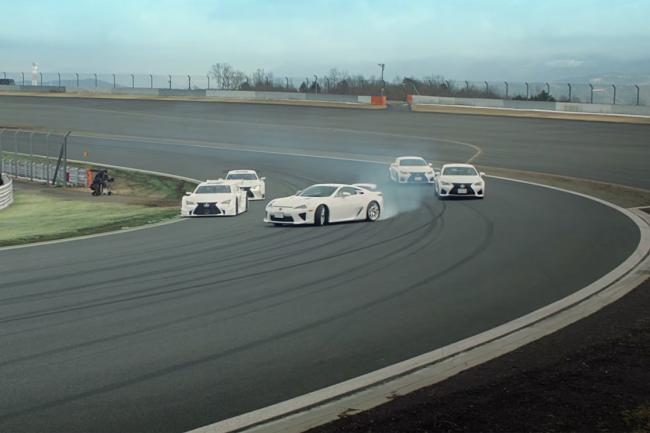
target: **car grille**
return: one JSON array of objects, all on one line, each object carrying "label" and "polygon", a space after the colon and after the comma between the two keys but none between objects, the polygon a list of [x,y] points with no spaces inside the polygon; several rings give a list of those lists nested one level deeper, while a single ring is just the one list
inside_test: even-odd
[{"label": "car grille", "polygon": [[194,210],[192,215],[218,215],[223,212],[216,206],[216,203],[199,203]]},{"label": "car grille", "polygon": [[[411,173],[411,174],[408,179],[408,182],[419,183],[427,183],[428,181],[427,177],[426,177],[425,173]],[[416,177],[420,177],[420,180],[416,180]]]},{"label": "car grille", "polygon": [[[461,195],[474,195],[474,191],[471,187],[471,183],[453,183],[453,186],[450,191],[450,194]],[[463,188],[466,189],[466,193],[459,193],[459,188]]]},{"label": "car grille", "polygon": [[281,218],[279,217],[277,217],[271,214],[270,219],[271,221],[284,222],[292,222],[294,221],[293,217],[289,216],[285,216]]}]

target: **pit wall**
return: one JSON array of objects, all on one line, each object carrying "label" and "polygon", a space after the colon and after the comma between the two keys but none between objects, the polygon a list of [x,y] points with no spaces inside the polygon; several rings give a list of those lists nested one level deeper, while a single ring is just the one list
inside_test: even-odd
[{"label": "pit wall", "polygon": [[441,97],[434,96],[408,95],[406,100],[411,106],[428,105],[467,106],[481,108],[535,110],[600,114],[612,114],[642,116],[650,116],[650,106],[595,104],[560,102],[530,101],[524,101],[493,99],[469,98]]},{"label": "pit wall", "polygon": [[371,96],[320,94],[288,92],[243,91],[229,90],[216,90],[194,89],[181,90],[177,89],[124,88],[69,89],[64,87],[42,86],[0,86],[0,92],[57,93],[88,95],[126,95],[160,97],[201,97],[240,100],[263,101],[309,101],[386,106],[386,96]]}]

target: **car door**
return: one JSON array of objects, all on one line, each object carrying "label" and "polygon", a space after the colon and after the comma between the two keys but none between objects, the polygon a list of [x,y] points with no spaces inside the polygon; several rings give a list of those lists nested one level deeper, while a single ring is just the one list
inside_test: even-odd
[{"label": "car door", "polygon": [[337,192],[335,196],[336,204],[336,211],[331,211],[336,221],[345,221],[354,219],[358,214],[359,210],[363,205],[361,204],[362,198],[358,193],[357,189],[353,187],[345,187],[341,187]]}]

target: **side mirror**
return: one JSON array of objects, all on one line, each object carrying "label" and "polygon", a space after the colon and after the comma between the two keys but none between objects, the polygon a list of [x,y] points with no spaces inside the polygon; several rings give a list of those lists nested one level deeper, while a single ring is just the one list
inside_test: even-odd
[{"label": "side mirror", "polygon": [[485,172],[481,172],[478,174],[482,177],[486,176],[486,173]]},{"label": "side mirror", "polygon": [[434,174],[435,176],[439,176],[440,174],[440,170],[434,170]]},{"label": "side mirror", "polygon": [[266,179],[266,177],[261,177],[260,179],[263,181],[267,180]]},{"label": "side mirror", "polygon": [[432,163],[428,163],[428,166],[431,167],[432,167]]},{"label": "side mirror", "polygon": [[185,192],[185,196],[190,196],[192,193],[193,192]]}]

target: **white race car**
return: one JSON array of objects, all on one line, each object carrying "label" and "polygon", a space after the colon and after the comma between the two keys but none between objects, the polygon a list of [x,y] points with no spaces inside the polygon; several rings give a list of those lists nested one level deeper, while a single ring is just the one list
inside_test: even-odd
[{"label": "white race car", "polygon": [[215,216],[238,215],[248,210],[248,200],[247,193],[236,185],[231,185],[222,180],[208,180],[199,184],[193,192],[187,193],[182,199],[181,212],[181,216],[187,217],[202,216]]},{"label": "white race car", "polygon": [[228,171],[225,179],[226,183],[233,185],[238,185],[240,189],[245,190],[250,200],[261,200],[265,199],[266,192],[265,183],[265,177],[259,177],[254,170],[233,170]]},{"label": "white race car", "polygon": [[266,207],[266,215],[264,221],[278,225],[283,224],[307,224],[324,225],[329,223],[358,220],[377,221],[380,216],[383,205],[383,193],[373,190],[377,187],[372,184],[355,184],[351,185],[339,184],[318,184],[309,187],[291,196],[272,200]]},{"label": "white race car", "polygon": [[427,163],[423,158],[415,156],[402,156],[404,157],[399,157],[389,166],[389,176],[391,181],[402,183],[419,183],[434,184],[434,171],[430,163]]},{"label": "white race car", "polygon": [[483,178],[484,172],[479,173],[473,165],[467,164],[447,164],[442,167],[441,171],[436,173],[436,180],[435,187],[437,195],[442,198],[451,196],[474,197],[483,198],[485,194],[485,182]]}]

